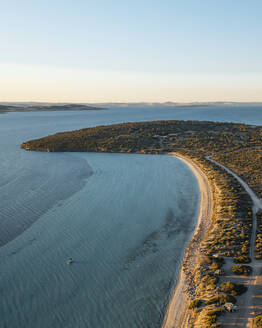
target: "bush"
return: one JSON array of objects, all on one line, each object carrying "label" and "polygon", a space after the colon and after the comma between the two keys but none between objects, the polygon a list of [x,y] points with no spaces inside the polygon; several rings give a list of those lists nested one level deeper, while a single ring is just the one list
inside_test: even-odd
[{"label": "bush", "polygon": [[250,263],[251,261],[250,257],[245,255],[240,255],[242,256],[235,257],[234,260],[235,263]]},{"label": "bush", "polygon": [[260,316],[255,317],[254,322],[258,328],[262,328],[262,315],[258,315]]},{"label": "bush", "polygon": [[217,316],[221,314],[221,311],[216,311],[216,308],[215,310],[211,310],[208,312],[207,313],[204,320],[205,324],[205,328],[212,328],[221,327],[221,325],[220,323],[216,323],[217,317]]},{"label": "bush", "polygon": [[210,316],[216,315],[217,316],[221,315],[222,311],[221,308],[216,308],[207,312],[207,315]]},{"label": "bush", "polygon": [[201,305],[202,301],[197,299],[193,300],[192,300],[189,306],[189,309],[193,309],[197,308]]},{"label": "bush", "polygon": [[215,315],[211,315],[213,316],[207,316],[205,320],[205,323],[209,325],[210,325],[216,322],[217,316]]},{"label": "bush", "polygon": [[209,265],[210,270],[215,271],[221,268],[224,263],[225,262],[223,257],[214,257],[213,259],[212,257],[212,262],[210,266]]},{"label": "bush", "polygon": [[234,296],[236,295],[240,295],[247,291],[247,287],[241,284],[238,284],[228,281],[229,282],[225,282],[220,285],[221,289],[226,292],[229,293]]},{"label": "bush", "polygon": [[220,264],[216,262],[212,262],[212,263],[209,267],[209,268],[211,271],[215,271],[219,269],[220,269],[221,265]]},{"label": "bush", "polygon": [[251,274],[252,270],[252,268],[251,267],[246,265],[241,265],[239,264],[232,267],[232,272],[238,275],[245,275],[247,276]]},{"label": "bush", "polygon": [[212,285],[214,289],[219,279],[211,273],[206,273],[205,275],[204,273],[201,281],[202,286],[208,287],[209,286],[210,288]]},{"label": "bush", "polygon": [[260,243],[256,243],[255,258],[258,259],[262,259],[262,244]]},{"label": "bush", "polygon": [[221,267],[225,262],[224,258],[222,257],[215,257],[217,258],[213,258],[213,259],[215,262],[220,264]]},{"label": "bush", "polygon": [[203,265],[208,265],[212,263],[212,259],[211,256],[203,255],[200,261],[200,264]]},{"label": "bush", "polygon": [[221,293],[216,296],[211,298],[210,299],[205,301],[205,304],[208,305],[216,303],[223,304],[227,303],[228,302],[235,304],[236,302],[236,300],[234,296],[226,294],[227,293]]}]

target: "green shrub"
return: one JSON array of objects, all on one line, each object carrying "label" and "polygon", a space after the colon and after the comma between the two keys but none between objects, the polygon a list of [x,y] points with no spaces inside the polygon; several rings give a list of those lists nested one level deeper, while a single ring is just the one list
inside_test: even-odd
[{"label": "green shrub", "polygon": [[262,315],[258,315],[260,316],[255,317],[254,322],[258,328],[262,328]]},{"label": "green shrub", "polygon": [[234,260],[235,263],[250,263],[251,261],[250,257],[245,255],[240,255],[242,256],[235,257]]},{"label": "green shrub", "polygon": [[225,262],[223,257],[214,257],[213,259],[212,257],[212,262],[209,267],[211,269],[209,270],[215,271],[221,268],[224,263]]},{"label": "green shrub", "polygon": [[217,318],[217,316],[215,315],[210,315],[212,316],[207,316],[205,319],[205,323],[209,325],[210,325],[216,322]]},{"label": "green shrub", "polygon": [[240,295],[247,291],[247,287],[242,284],[238,284],[228,281],[229,282],[225,282],[220,285],[221,289],[226,292],[229,293],[234,296],[236,295]]},{"label": "green shrub", "polygon": [[232,267],[232,272],[238,275],[246,275],[246,276],[250,275],[252,271],[252,267],[245,265],[239,264]]},{"label": "green shrub", "polygon": [[221,265],[220,264],[216,262],[212,262],[212,263],[209,267],[210,270],[215,271],[219,269],[220,269]]},{"label": "green shrub", "polygon": [[197,308],[201,305],[202,301],[197,299],[194,300],[193,299],[189,305],[189,309],[193,309]]},{"label": "green shrub", "polygon": [[201,283],[205,286],[215,286],[217,283],[219,279],[218,278],[218,277],[213,275],[213,273],[205,273],[207,274],[203,274],[203,279],[202,277]]},{"label": "green shrub", "polygon": [[205,304],[208,305],[216,303],[223,304],[230,302],[234,304],[236,303],[236,300],[234,296],[226,294],[227,293],[221,293],[213,297],[208,300],[205,301]]},{"label": "green shrub", "polygon": [[210,316],[216,315],[217,316],[221,315],[222,311],[222,309],[220,308],[216,308],[207,312],[207,315]]},{"label": "green shrub", "polygon": [[212,258],[211,256],[203,255],[200,261],[200,264],[203,265],[208,265],[212,263]]}]

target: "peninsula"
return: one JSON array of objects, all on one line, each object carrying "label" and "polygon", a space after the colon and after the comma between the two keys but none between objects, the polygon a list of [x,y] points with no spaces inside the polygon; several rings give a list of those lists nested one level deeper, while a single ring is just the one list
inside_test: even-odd
[{"label": "peninsula", "polygon": [[[163,325],[164,328],[179,327],[252,327],[254,323],[261,328],[262,298],[262,203],[260,199],[262,195],[262,127],[230,123],[187,121],[155,121],[153,122],[127,123],[83,129],[76,131],[59,133],[39,139],[25,142],[20,146],[26,150],[57,152],[75,151],[80,152],[110,152],[156,154],[171,154],[185,161],[193,171],[198,180],[201,193],[201,201],[198,222],[194,233],[185,253],[180,279],[175,291],[171,296]],[[230,304],[237,304],[238,311],[231,313],[226,311]]]},{"label": "peninsula", "polygon": [[11,103],[7,104],[1,104],[0,102],[0,114],[11,112],[19,112],[50,111],[60,111],[91,110],[102,110],[105,108],[103,108],[81,104],[36,104],[25,103],[15,104]]}]

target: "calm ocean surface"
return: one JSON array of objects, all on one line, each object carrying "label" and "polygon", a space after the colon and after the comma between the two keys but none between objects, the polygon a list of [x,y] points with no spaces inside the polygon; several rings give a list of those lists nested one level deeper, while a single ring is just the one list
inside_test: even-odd
[{"label": "calm ocean surface", "polygon": [[[0,328],[86,327],[99,328],[159,327],[171,288],[175,283],[184,250],[195,225],[199,198],[197,183],[191,171],[179,160],[166,156],[122,154],[66,153],[48,153],[26,152],[20,149],[20,144],[24,141],[56,132],[104,124],[133,121],[142,121],[162,119],[185,119],[242,122],[262,125],[262,107],[236,107],[196,108],[112,108],[106,111],[70,112],[13,113],[0,115],[0,306]],[[70,266],[65,264],[67,257],[73,257],[75,263]]]}]

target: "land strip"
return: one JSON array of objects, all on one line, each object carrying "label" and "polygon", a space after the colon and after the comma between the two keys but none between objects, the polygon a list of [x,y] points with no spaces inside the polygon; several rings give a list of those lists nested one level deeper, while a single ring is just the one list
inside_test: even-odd
[{"label": "land strip", "polygon": [[101,110],[105,108],[102,108],[93,106],[89,106],[81,104],[51,104],[39,105],[41,104],[35,105],[37,104],[31,105],[6,105],[0,104],[0,114],[2,114],[12,112],[24,112],[45,111],[72,111],[93,110]]},{"label": "land strip", "polygon": [[[259,261],[257,270],[253,252],[255,242],[257,259],[262,257],[262,211],[258,212],[259,229],[255,240],[256,220],[255,211],[252,212],[254,198],[246,189],[243,181],[249,185],[259,198],[262,194],[261,172],[262,168],[262,127],[240,124],[209,122],[187,121],[157,121],[149,122],[132,123],[98,127],[62,133],[23,143],[21,147],[27,150],[48,151],[76,151],[145,153],[157,154],[174,152],[195,163],[208,179],[212,197],[213,211],[208,224],[201,228],[202,235],[198,243],[194,243],[195,234],[187,249],[179,282],[175,297],[180,304],[175,304],[181,311],[182,325],[175,309],[173,313],[174,320],[179,320],[174,327],[194,327],[198,328],[221,327],[221,322],[235,327],[234,317],[254,315],[258,313],[262,303],[262,299],[257,297],[251,283],[256,280],[258,287],[262,278]],[[257,307],[253,309],[255,314],[245,312],[244,308],[254,303],[247,303],[246,298],[250,301],[256,297]],[[225,309],[237,302],[239,309],[239,313],[225,313]],[[165,322],[172,327],[172,309],[170,304]],[[191,258],[195,253],[198,261],[192,263]],[[247,324],[236,319],[240,327]],[[246,293],[246,286],[249,287],[246,296],[241,294]],[[252,261],[252,266],[245,265]],[[183,294],[183,298],[177,297]]]}]

